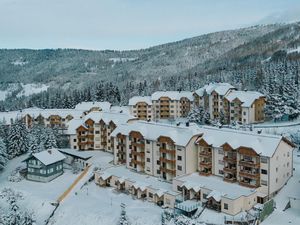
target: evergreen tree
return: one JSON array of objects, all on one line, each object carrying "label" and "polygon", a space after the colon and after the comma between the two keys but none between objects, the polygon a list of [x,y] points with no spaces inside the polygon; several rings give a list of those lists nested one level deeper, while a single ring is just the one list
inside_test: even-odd
[{"label": "evergreen tree", "polygon": [[28,145],[27,147],[28,142],[27,137],[28,133],[27,129],[25,125],[22,121],[18,121],[14,124],[12,124],[9,130],[7,139],[8,145],[7,154],[8,152],[8,158],[11,159],[15,157],[23,154],[27,152],[28,150]]},{"label": "evergreen tree", "polygon": [[6,146],[2,138],[0,138],[0,171],[3,170],[8,160],[7,151]]}]

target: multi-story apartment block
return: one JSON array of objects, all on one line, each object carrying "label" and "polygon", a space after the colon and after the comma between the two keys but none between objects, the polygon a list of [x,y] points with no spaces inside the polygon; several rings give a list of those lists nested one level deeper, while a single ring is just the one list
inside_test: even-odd
[{"label": "multi-story apartment block", "polygon": [[258,92],[250,91],[233,91],[226,95],[223,102],[224,106],[225,121],[229,123],[235,121],[245,124],[249,124],[253,123],[262,122],[264,121],[264,111],[265,103],[266,99],[264,95]]},{"label": "multi-story apartment block", "polygon": [[190,127],[182,127],[150,122],[140,122],[142,121],[121,125],[116,128],[112,134],[114,138],[114,163],[116,164],[125,163],[128,168],[151,175],[162,178],[166,180],[171,180],[175,177],[184,174],[196,171],[196,150],[197,146],[194,143],[199,136],[200,135],[198,127],[194,125]]},{"label": "multi-story apartment block", "polygon": [[221,129],[209,127],[204,127],[202,136],[196,142],[198,149],[198,166],[199,174],[205,176],[214,175],[222,177],[224,181],[228,182],[237,183],[240,185],[251,188],[257,188],[267,196],[273,196],[279,190],[280,190],[292,175],[293,171],[292,165],[293,161],[292,153],[295,146],[289,141],[283,137],[263,134],[257,134],[250,132],[245,132],[227,129]]},{"label": "multi-story apartment block", "polygon": [[[120,125],[111,133],[114,140],[114,164],[125,164],[128,169],[172,181],[173,191],[181,193],[184,201],[193,199],[203,202],[209,208],[233,215],[252,208],[256,203],[265,203],[277,193],[286,183],[293,174],[293,150],[295,145],[283,137],[221,128],[207,127],[198,127],[193,124],[183,127],[157,123],[140,121],[129,124]],[[177,207],[173,198],[171,207]]]},{"label": "multi-story apartment block", "polygon": [[142,120],[147,120],[170,119],[175,119],[181,117],[186,117],[188,114],[193,104],[193,96],[192,92],[184,91],[159,91],[154,93],[150,96],[146,96],[142,97],[136,96],[130,99],[129,102],[130,111],[132,115]]},{"label": "multi-story apartment block", "polygon": [[83,118],[71,121],[69,125],[68,132],[70,139],[70,144],[71,148],[81,150],[104,150],[112,153],[114,147],[113,142],[111,138],[111,134],[116,127],[120,124],[126,123],[137,119],[133,117],[123,113],[103,112],[92,112],[88,114]]},{"label": "multi-story apartment block", "polygon": [[262,122],[264,121],[264,109],[266,100],[264,95],[258,92],[250,91],[238,91],[231,85],[227,83],[211,83],[199,89],[194,92],[194,101],[196,106],[200,106],[210,113],[210,119],[218,119],[222,117],[224,118],[224,122],[230,124],[228,123],[236,122],[244,124],[248,124]]},{"label": "multi-story apartment block", "polygon": [[134,97],[133,97],[129,100],[130,114],[137,118],[141,120],[152,120],[153,111],[152,108],[152,103],[151,96],[136,96]]}]

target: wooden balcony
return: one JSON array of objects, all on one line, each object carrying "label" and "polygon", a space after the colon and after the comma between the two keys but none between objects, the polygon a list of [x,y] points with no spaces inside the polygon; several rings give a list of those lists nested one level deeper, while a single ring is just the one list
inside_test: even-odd
[{"label": "wooden balcony", "polygon": [[247,182],[241,181],[239,181],[239,183],[242,187],[243,186],[250,188],[255,188],[259,187],[258,181],[256,184],[251,184]]},{"label": "wooden balcony", "polygon": [[237,181],[238,180],[234,177],[228,178],[229,177],[224,177],[223,180],[227,182],[233,183]]},{"label": "wooden balcony", "polygon": [[94,139],[94,134],[87,134],[86,137],[89,138]]},{"label": "wooden balcony", "polygon": [[145,166],[145,162],[143,161],[141,161],[133,159],[132,158],[131,163],[134,164],[139,165],[143,167]]},{"label": "wooden balcony", "polygon": [[172,150],[161,147],[159,149],[161,153],[164,153],[174,155],[176,154],[176,150],[174,149]]},{"label": "wooden balcony", "polygon": [[145,156],[145,152],[138,152],[134,150],[131,150],[131,154],[134,155],[138,156],[143,157]]},{"label": "wooden balcony", "polygon": [[249,167],[258,168],[260,167],[260,163],[259,162],[249,161],[240,160],[239,163],[240,166],[245,166]]},{"label": "wooden balcony", "polygon": [[224,167],[223,170],[223,171],[227,173],[236,174],[237,172],[237,168],[231,167],[232,168],[228,167]]},{"label": "wooden balcony", "polygon": [[224,156],[223,159],[225,161],[235,163],[237,162],[237,158],[236,157],[232,157]]},{"label": "wooden balcony", "polygon": [[240,176],[252,179],[258,180],[260,178],[260,174],[258,173],[253,173],[245,170],[241,170],[240,172],[239,170],[239,176]]},{"label": "wooden balcony", "polygon": [[202,167],[209,168],[213,167],[212,166],[212,162],[209,162],[203,161],[198,164]]},{"label": "wooden balcony", "polygon": [[177,163],[176,162],[176,160],[174,159],[168,159],[161,157],[160,156],[160,161],[163,162],[173,164]]},{"label": "wooden balcony", "polygon": [[176,174],[176,169],[169,169],[162,167],[160,167],[161,172],[169,173],[170,174],[175,176]]},{"label": "wooden balcony", "polygon": [[131,145],[134,146],[141,148],[144,148],[145,147],[145,143],[143,142],[131,142]]},{"label": "wooden balcony", "polygon": [[199,154],[201,156],[210,156],[213,154],[211,152],[207,151],[200,151]]}]

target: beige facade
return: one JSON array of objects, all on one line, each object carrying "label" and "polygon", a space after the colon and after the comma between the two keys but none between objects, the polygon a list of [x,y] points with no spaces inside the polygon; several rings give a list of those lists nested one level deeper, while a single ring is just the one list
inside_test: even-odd
[{"label": "beige facade", "polygon": [[265,118],[264,113],[266,98],[261,93],[252,91],[238,91],[231,85],[227,83],[211,83],[199,89],[194,92],[194,98],[195,106],[199,106],[204,108],[210,115],[210,119],[223,119],[224,122],[228,124],[236,122],[243,124],[249,124],[263,122]]},{"label": "beige facade", "polygon": [[111,136],[111,134],[117,126],[118,124],[130,122],[135,120],[134,118],[125,114],[120,113],[104,112],[91,112],[81,121],[73,121],[76,123],[72,126],[74,131],[69,131],[70,137],[70,144],[71,148],[81,150],[102,150],[107,151],[112,153],[114,148],[114,142]]},{"label": "beige facade", "polygon": [[[200,133],[194,134],[196,127],[179,127],[149,122],[137,122],[132,124],[122,125],[115,130],[112,135],[114,138],[114,146],[116,146],[114,153],[114,163],[117,164],[126,162],[126,167],[134,170],[165,179],[169,181],[173,179],[174,177],[193,172],[196,170],[196,148],[195,142]],[[177,139],[183,137],[185,141],[183,141]]]},{"label": "beige facade", "polygon": [[134,116],[141,120],[147,120],[170,119],[174,119],[182,117],[187,117],[188,114],[193,104],[193,96],[191,92],[183,91],[168,91],[164,92],[160,91],[154,93],[150,96],[135,96],[129,100],[130,113]]}]

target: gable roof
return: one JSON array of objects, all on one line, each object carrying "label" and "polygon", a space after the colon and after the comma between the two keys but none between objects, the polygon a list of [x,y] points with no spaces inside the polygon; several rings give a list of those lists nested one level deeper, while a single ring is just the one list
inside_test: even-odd
[{"label": "gable roof", "polygon": [[60,161],[64,160],[66,157],[60,152],[56,149],[51,149],[40,152],[32,154],[29,158],[26,159],[26,160],[32,157],[36,158],[37,159],[43,163],[43,164],[47,166]]},{"label": "gable roof", "polygon": [[222,128],[217,128],[213,127],[203,126],[202,129],[203,135],[197,140],[204,140],[208,144],[214,147],[220,147],[225,144],[225,143],[229,145],[234,149],[242,147],[250,148],[254,150],[258,154],[263,156],[272,157],[278,146],[281,141],[285,142],[293,147],[290,143],[286,142],[282,136],[263,134],[258,134],[253,132],[249,132],[237,130]]},{"label": "gable roof", "polygon": [[193,101],[193,96],[192,92],[188,91],[156,91],[158,92],[154,92],[151,96],[151,99],[154,100],[159,100],[159,98],[164,97],[168,97],[172,100],[179,100],[184,97],[190,99],[188,100]]},{"label": "gable roof", "polygon": [[106,101],[102,102],[82,102],[76,105],[75,108],[76,110],[80,110],[87,111],[91,109],[91,108],[98,107],[103,111],[109,111],[111,106],[111,103],[110,103]]},{"label": "gable roof", "polygon": [[203,96],[206,91],[207,94],[211,94],[214,91],[218,93],[220,95],[224,96],[228,91],[232,89],[236,89],[235,87],[228,83],[210,83],[195,91],[196,94],[200,96]]},{"label": "gable roof", "polygon": [[80,151],[73,149],[59,149],[60,152],[64,154],[73,156],[81,159],[86,160],[90,159],[93,155],[91,153],[84,151]]},{"label": "gable roof", "polygon": [[227,95],[224,97],[230,102],[234,100],[234,99],[238,99],[242,102],[242,106],[245,107],[251,107],[255,100],[265,96],[262,93],[254,91],[232,91]]},{"label": "gable roof", "polygon": [[162,123],[147,122],[143,121],[133,122],[135,123],[126,124],[122,124],[115,129],[110,136],[116,137],[120,133],[128,136],[131,131],[136,131],[141,133],[145,139],[152,140],[157,140],[161,136],[170,137],[174,141],[176,145],[182,146],[186,146],[193,136],[198,135],[196,134],[201,134],[201,130],[196,124],[192,124],[188,127],[170,125]]},{"label": "gable roof", "polygon": [[135,105],[139,102],[144,102],[149,105],[153,105],[152,104],[151,96],[135,96],[129,99],[129,105]]}]

